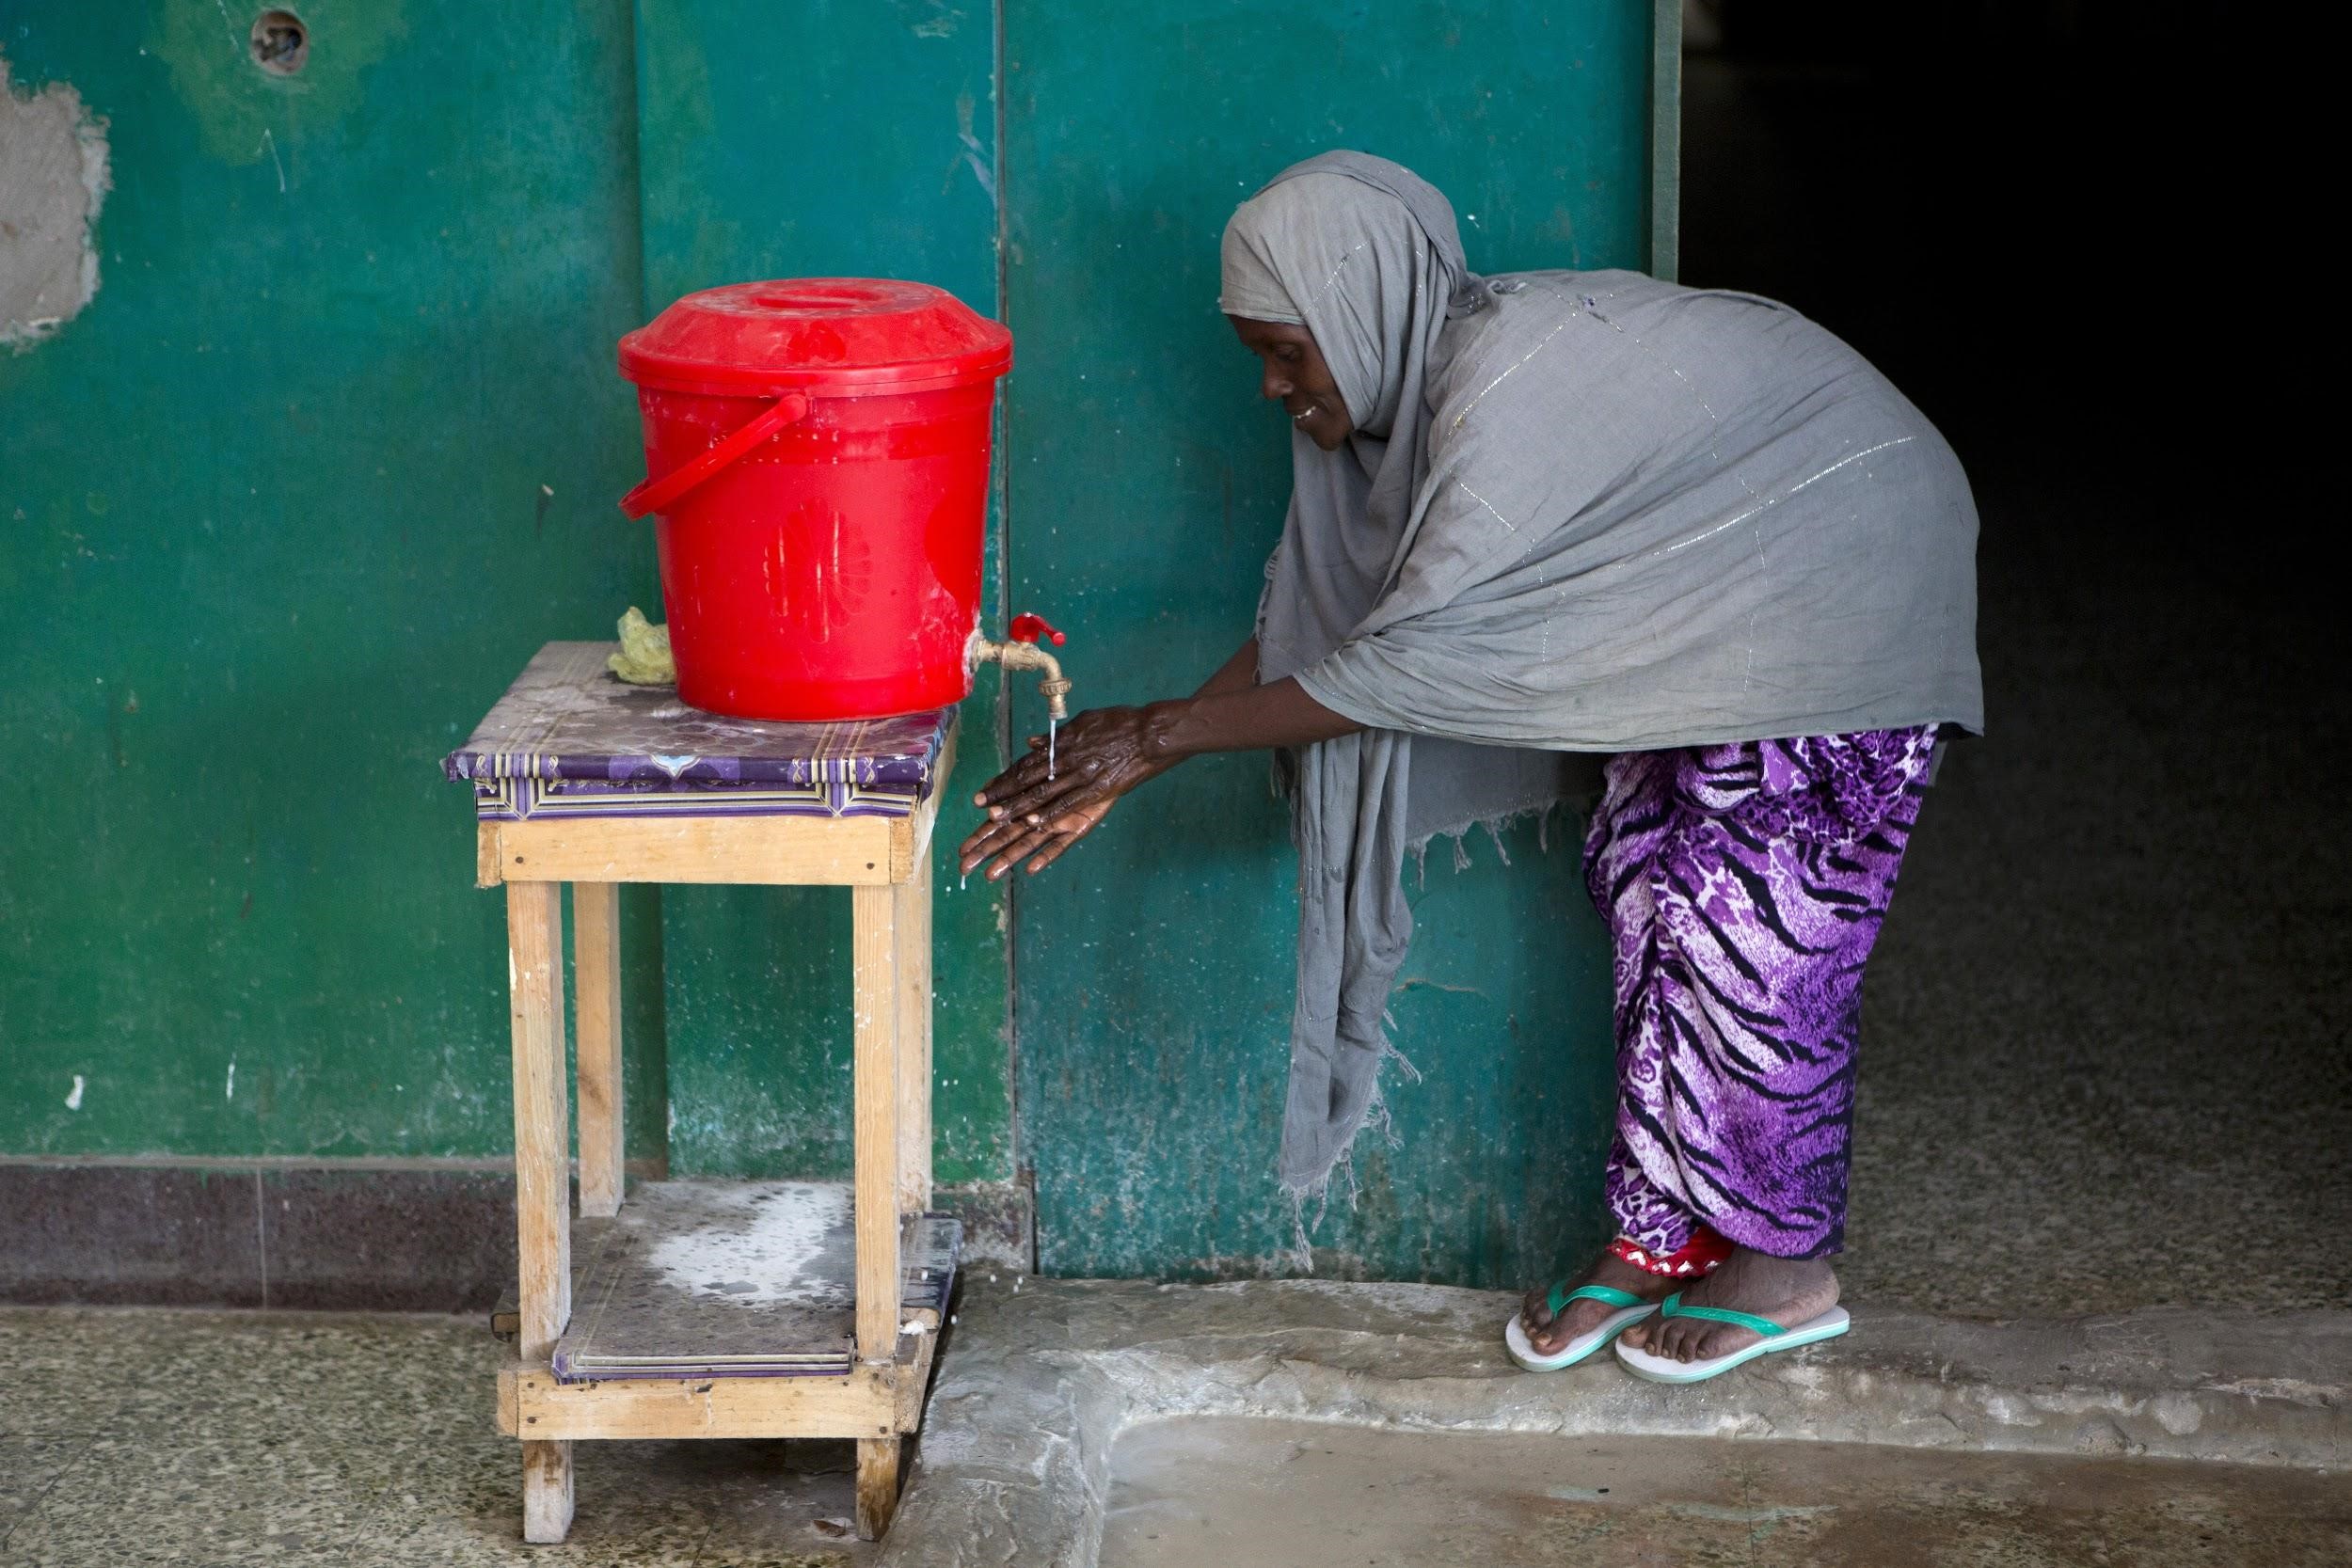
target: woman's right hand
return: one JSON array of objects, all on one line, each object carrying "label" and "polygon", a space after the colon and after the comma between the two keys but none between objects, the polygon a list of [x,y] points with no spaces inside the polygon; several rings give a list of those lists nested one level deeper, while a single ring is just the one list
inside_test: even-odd
[{"label": "woman's right hand", "polygon": [[982,788],[974,800],[988,809],[989,820],[967,837],[959,849],[960,870],[966,875],[985,864],[989,879],[999,879],[1024,862],[1029,874],[1042,870],[1094,828],[1121,796],[1174,764],[1153,745],[1153,713],[1146,708],[1112,707],[1083,711],[1062,728],[1049,753],[1047,736],[1030,736],[1028,753]]},{"label": "woman's right hand", "polygon": [[1049,866],[1107,816],[1119,798],[1114,795],[1061,813],[1047,820],[1025,822],[1005,819],[985,826],[965,840],[961,858],[961,868],[966,874],[984,862],[993,861],[987,874],[990,880],[1002,879],[1026,856],[1025,869],[1031,876]]}]

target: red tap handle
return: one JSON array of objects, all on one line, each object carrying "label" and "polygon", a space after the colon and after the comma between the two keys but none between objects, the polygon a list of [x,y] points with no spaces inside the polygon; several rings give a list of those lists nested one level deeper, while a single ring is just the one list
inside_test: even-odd
[{"label": "red tap handle", "polygon": [[1009,626],[1009,636],[1011,641],[1035,643],[1042,639],[1057,646],[1064,645],[1066,640],[1065,634],[1056,629],[1041,617],[1030,612],[1023,612],[1013,617]]}]

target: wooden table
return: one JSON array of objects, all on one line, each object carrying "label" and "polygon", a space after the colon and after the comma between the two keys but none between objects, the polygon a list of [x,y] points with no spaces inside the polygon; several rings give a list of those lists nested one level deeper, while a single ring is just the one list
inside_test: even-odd
[{"label": "wooden table", "polygon": [[[752,722],[686,709],[671,689],[625,687],[604,670],[612,643],[554,642],[544,648],[444,769],[476,789],[479,885],[507,890],[519,1264],[515,1326],[520,1357],[498,1380],[499,1428],[522,1441],[525,1540],[561,1543],[573,1513],[572,1442],[596,1438],[817,1437],[857,1440],[857,1526],[869,1541],[885,1529],[898,1492],[901,1438],[916,1430],[961,1238],[953,1220],[930,1212],[930,837],[956,736],[955,710],[834,725]],[[854,1183],[834,1206],[820,1183],[773,1187],[752,1199],[803,1205],[801,1280],[760,1320],[700,1286],[647,1275],[648,1212],[686,1218],[731,1199],[678,1182],[638,1187],[625,1217],[618,886],[627,882],[847,885],[853,903]],[[577,1040],[579,1188],[583,1241],[577,1276],[569,1200],[561,888],[572,887]],[[844,1243],[838,1290],[822,1278],[829,1223]],[[596,1321],[574,1329],[576,1277]],[[590,1354],[634,1337],[619,1356]]]}]

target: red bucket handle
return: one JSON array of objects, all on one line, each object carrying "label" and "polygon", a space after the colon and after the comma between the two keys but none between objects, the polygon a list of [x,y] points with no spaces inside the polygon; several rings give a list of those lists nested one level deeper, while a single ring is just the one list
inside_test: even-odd
[{"label": "red bucket handle", "polygon": [[788,390],[754,419],[697,456],[656,479],[652,477],[631,489],[618,503],[627,516],[635,519],[656,512],[666,512],[672,503],[772,436],[776,432],[806,416],[810,405],[806,394]]}]

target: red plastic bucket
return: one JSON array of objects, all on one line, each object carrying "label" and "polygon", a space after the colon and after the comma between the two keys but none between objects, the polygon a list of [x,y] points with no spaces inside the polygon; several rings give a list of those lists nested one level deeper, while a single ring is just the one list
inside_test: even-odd
[{"label": "red plastic bucket", "polygon": [[620,343],[621,373],[639,387],[649,479],[621,503],[632,517],[654,512],[665,611],[683,702],[718,713],[759,719],[828,720],[877,717],[949,705],[970,692],[967,643],[977,624],[994,382],[1010,365],[1010,334],[934,287],[893,280],[826,278],[739,284],[687,295]]}]

